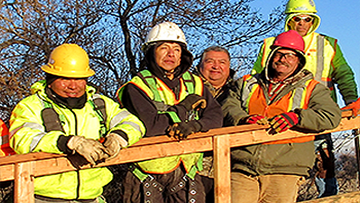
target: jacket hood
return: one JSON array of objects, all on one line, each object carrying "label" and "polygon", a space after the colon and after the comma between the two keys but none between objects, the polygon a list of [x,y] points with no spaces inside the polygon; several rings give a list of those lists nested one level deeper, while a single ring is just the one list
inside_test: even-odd
[{"label": "jacket hood", "polygon": [[[156,48],[160,46],[160,45],[165,42],[157,42],[149,48],[145,54],[144,61],[146,68],[153,74],[157,77],[162,79],[163,80],[168,80],[166,74],[165,70],[158,65],[155,60],[155,52]],[[180,78],[185,72],[189,70],[192,65],[193,61],[193,56],[187,48],[185,44],[181,43],[177,42],[181,47],[182,51],[181,58],[181,62],[179,66],[175,68],[174,73],[174,78]]]},{"label": "jacket hood", "polygon": [[[264,71],[263,71],[267,80],[269,80],[271,79],[270,75],[273,70],[271,66],[272,66],[272,63],[273,57],[276,51],[280,49],[283,49],[283,47],[282,47],[278,46],[280,47],[275,47],[270,53],[267,59]],[[293,49],[289,49],[296,52],[297,52],[300,59],[300,62],[297,68],[292,75],[291,75],[286,79],[296,77],[304,68],[306,61],[306,59],[304,55],[300,51]]]},{"label": "jacket hood", "polygon": [[308,32],[305,36],[307,36],[316,31],[318,28],[320,24],[321,19],[320,18],[317,14],[313,13],[291,13],[286,16],[285,25],[285,32],[289,31],[290,29],[290,27],[288,25],[289,22],[294,16],[301,15],[303,14],[312,16],[314,19],[313,25],[311,27]]}]

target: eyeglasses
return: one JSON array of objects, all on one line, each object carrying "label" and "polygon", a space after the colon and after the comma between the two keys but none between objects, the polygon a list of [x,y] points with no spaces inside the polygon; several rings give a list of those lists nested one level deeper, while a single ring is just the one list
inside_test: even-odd
[{"label": "eyeglasses", "polygon": [[282,59],[283,56],[286,60],[290,61],[294,61],[297,57],[298,56],[294,53],[286,53],[276,52],[274,55],[274,60],[278,61]]},{"label": "eyeglasses", "polygon": [[301,22],[299,21],[303,20],[307,23],[312,22],[313,21],[313,17],[307,16],[303,17],[299,16],[295,16],[291,19],[295,22]]}]

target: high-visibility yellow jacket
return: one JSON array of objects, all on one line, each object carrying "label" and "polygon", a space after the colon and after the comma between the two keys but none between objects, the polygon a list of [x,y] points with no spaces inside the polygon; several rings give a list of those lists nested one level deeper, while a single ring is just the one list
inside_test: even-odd
[{"label": "high-visibility yellow jacket", "polygon": [[[129,145],[133,144],[139,140],[145,133],[145,128],[140,120],[125,109],[121,109],[117,103],[108,97],[101,95],[95,93],[95,88],[88,86],[86,87],[87,101],[82,109],[69,109],[60,104],[54,102],[48,98],[45,92],[45,81],[36,82],[32,87],[32,95],[24,99],[17,104],[12,113],[10,120],[10,145],[17,153],[22,154],[33,152],[37,152],[62,153],[57,146],[57,141],[61,135],[69,136],[74,135],[97,140],[101,138],[101,124],[97,113],[92,103],[95,98],[99,98],[104,99],[107,117],[105,125],[108,133],[118,130],[124,131],[127,135]],[[34,178],[35,194],[49,197],[67,199],[93,199],[102,194],[102,187],[107,184],[112,180],[112,174],[106,167],[100,168],[93,168],[50,175]],[[59,116],[64,132],[60,131],[54,131],[46,132],[43,124],[42,111],[45,107],[45,103],[49,103]]]}]

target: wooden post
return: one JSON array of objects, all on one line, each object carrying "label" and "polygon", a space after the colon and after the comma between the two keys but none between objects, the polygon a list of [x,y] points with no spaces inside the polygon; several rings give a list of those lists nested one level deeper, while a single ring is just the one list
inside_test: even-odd
[{"label": "wooden post", "polygon": [[215,203],[231,203],[231,176],[230,153],[230,148],[229,135],[224,136],[217,136],[213,137],[214,151],[214,167],[215,199]]},{"label": "wooden post", "polygon": [[23,163],[16,163],[15,166],[15,174],[14,179],[15,177],[14,184],[14,203],[22,203],[26,202],[29,203],[33,203],[34,201],[34,182],[32,174],[33,172],[33,162],[25,162]]}]

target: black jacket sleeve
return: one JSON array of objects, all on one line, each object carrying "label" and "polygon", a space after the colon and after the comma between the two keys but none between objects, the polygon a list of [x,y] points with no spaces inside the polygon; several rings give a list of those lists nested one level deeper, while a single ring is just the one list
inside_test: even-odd
[{"label": "black jacket sleeve", "polygon": [[[174,123],[167,114],[159,114],[155,106],[152,101],[144,92],[134,85],[130,83],[124,87],[122,98],[122,103],[130,112],[138,117],[144,124],[146,128],[146,136],[165,135],[168,127]],[[213,98],[209,91],[205,87],[203,95],[207,102],[207,107],[203,110],[200,111],[200,117],[199,122],[202,126],[201,131],[206,131],[212,128],[217,128],[222,126],[222,113],[221,108],[217,102]],[[186,113],[184,108],[174,106],[173,110],[177,113],[180,119],[184,121]]]}]

